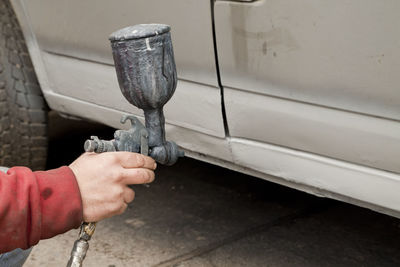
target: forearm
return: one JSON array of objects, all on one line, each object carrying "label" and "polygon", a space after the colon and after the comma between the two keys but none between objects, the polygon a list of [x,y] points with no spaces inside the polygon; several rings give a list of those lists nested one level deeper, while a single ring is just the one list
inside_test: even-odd
[{"label": "forearm", "polygon": [[67,167],[62,167],[58,169],[42,172],[33,172],[27,168],[21,167],[16,167],[9,170],[7,174],[0,173],[0,252],[5,252],[17,248],[21,248],[25,249],[38,243],[40,239],[48,238],[67,231],[78,226],[82,220],[82,206],[79,188],[72,171]]}]

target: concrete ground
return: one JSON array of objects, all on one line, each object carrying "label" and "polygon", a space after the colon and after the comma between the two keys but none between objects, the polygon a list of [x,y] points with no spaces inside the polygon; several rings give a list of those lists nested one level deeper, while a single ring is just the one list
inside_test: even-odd
[{"label": "concrete ground", "polygon": [[[136,199],[124,214],[99,223],[94,236],[90,243],[90,247],[84,266],[183,266],[346,266],[400,266],[400,220],[340,202],[316,197],[238,173],[190,159],[185,158],[172,167],[158,167],[156,181],[148,187],[135,185]],[[70,163],[82,150],[82,144],[87,137],[94,133],[106,138],[111,137],[113,130],[80,122],[69,122],[54,116],[52,121],[49,168]],[[76,229],[49,240],[43,240],[35,247],[25,266],[65,266],[73,243],[79,233]]]}]

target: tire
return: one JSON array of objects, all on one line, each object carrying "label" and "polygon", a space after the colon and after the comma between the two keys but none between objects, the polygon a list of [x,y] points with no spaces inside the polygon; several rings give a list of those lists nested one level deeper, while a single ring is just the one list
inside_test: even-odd
[{"label": "tire", "polygon": [[26,166],[36,170],[45,168],[47,153],[47,145],[48,141],[47,132],[47,120],[48,109],[39,85],[36,76],[24,39],[22,32],[12,8],[8,0],[0,0],[0,166]]}]

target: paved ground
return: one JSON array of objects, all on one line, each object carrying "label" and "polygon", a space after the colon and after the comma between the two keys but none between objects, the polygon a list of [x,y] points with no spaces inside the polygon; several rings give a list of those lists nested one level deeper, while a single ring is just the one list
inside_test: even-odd
[{"label": "paved ground", "polygon": [[[135,186],[136,198],[125,214],[104,221],[99,223],[84,266],[180,266],[364,266],[400,266],[400,220],[367,210],[335,201],[315,197],[248,176],[190,159],[184,159],[172,167],[160,167],[157,171],[157,180],[149,187]],[[69,163],[82,149],[83,141],[90,135],[94,133],[108,137],[112,136],[112,130],[97,126],[89,126],[85,123],[72,123],[53,118],[52,123],[49,168]],[[35,248],[25,266],[64,266],[68,259],[71,247],[79,232],[74,230],[50,240],[41,241]]]}]

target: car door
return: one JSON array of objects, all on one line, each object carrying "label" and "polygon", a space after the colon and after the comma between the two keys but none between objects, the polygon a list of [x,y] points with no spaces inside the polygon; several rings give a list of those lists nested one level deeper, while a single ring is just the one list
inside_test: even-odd
[{"label": "car door", "polygon": [[[287,148],[293,151],[299,151],[392,172],[400,173],[400,75],[400,25],[398,17],[399,1],[358,0],[354,1],[284,0],[265,0],[261,1],[215,1],[216,43],[222,84],[224,88],[225,106],[233,154],[236,162],[262,172],[271,173],[267,151],[272,147]],[[254,162],[254,150],[264,149],[261,158]]]},{"label": "car door", "polygon": [[[43,90],[51,108],[64,113],[99,121],[114,127],[121,127],[119,120],[120,112],[129,112],[139,115],[143,115],[122,97],[118,87],[108,37],[112,32],[127,26],[145,23],[161,23],[171,25],[171,30],[179,81],[175,95],[165,107],[166,119],[174,140],[187,149],[230,161],[231,155],[226,140],[222,113],[220,87],[219,89],[215,62],[210,0],[173,0],[169,1],[143,0],[132,1],[128,0],[109,1],[87,0],[51,1],[53,0],[23,1],[14,0],[14,6],[18,12],[22,5],[34,38],[31,42],[37,42],[39,56],[43,64],[43,71],[37,59],[33,58]],[[27,46],[32,47],[30,39]]]}]

